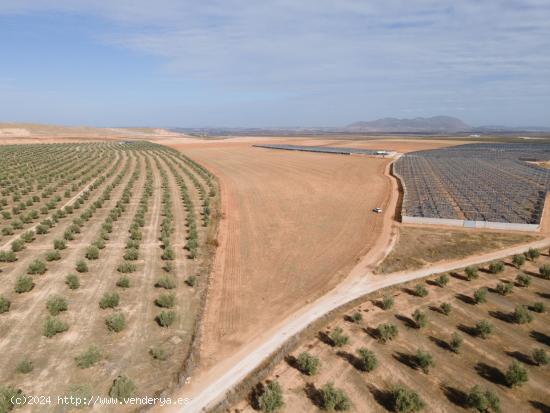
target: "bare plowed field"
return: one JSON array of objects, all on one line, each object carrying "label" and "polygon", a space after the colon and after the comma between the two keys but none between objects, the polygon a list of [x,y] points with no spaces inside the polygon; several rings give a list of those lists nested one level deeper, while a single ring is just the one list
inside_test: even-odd
[{"label": "bare plowed field", "polygon": [[293,312],[338,284],[360,258],[373,246],[380,234],[383,216],[372,212],[373,207],[384,207],[390,198],[390,180],[383,174],[388,160],[370,158],[276,151],[251,147],[250,143],[206,143],[178,146],[189,156],[208,167],[220,180],[224,218],[221,222],[220,244],[210,287],[203,333],[201,359],[205,367],[209,367],[236,351],[243,345]]}]

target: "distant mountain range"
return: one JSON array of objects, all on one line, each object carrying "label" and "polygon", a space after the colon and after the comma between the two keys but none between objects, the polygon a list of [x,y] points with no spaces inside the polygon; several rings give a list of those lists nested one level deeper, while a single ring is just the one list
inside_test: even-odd
[{"label": "distant mountain range", "polygon": [[427,118],[420,117],[410,119],[386,118],[369,121],[362,121],[353,123],[347,126],[346,129],[353,132],[380,132],[391,133],[395,132],[410,133],[450,133],[469,132],[474,128],[457,118],[446,116],[436,116]]},{"label": "distant mountain range", "polygon": [[172,128],[171,130],[195,135],[216,136],[246,135],[253,136],[282,136],[326,134],[414,134],[449,135],[511,133],[550,133],[550,127],[523,127],[489,126],[471,126],[456,117],[446,116],[425,117],[420,117],[408,119],[393,118],[389,117],[370,121],[360,121],[341,127],[271,127],[257,128],[235,127],[230,128],[220,127],[190,128]]}]

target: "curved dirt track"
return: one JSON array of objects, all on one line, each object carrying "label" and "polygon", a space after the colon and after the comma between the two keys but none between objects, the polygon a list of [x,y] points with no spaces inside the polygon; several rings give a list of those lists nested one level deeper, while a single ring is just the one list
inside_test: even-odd
[{"label": "curved dirt track", "polygon": [[220,179],[222,195],[222,211],[225,217],[221,220],[219,247],[211,280],[203,329],[201,352],[201,368],[205,370],[234,354],[244,345],[303,306],[336,286],[375,243],[382,232],[383,216],[370,211],[375,207],[385,208],[390,198],[390,179],[383,173],[390,160],[384,159],[276,151],[251,147],[249,143],[183,145],[184,152],[213,171]]}]

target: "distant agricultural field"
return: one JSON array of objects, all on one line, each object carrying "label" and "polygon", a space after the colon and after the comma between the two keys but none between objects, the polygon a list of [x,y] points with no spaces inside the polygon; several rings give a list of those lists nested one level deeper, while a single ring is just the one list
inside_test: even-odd
[{"label": "distant agricultural field", "polygon": [[178,151],[154,143],[129,141],[125,142],[15,145],[0,145],[0,409],[11,408],[7,396],[19,390],[28,395],[96,395],[121,397],[158,394],[177,383],[190,351],[214,250],[219,201],[217,183],[210,172]]}]

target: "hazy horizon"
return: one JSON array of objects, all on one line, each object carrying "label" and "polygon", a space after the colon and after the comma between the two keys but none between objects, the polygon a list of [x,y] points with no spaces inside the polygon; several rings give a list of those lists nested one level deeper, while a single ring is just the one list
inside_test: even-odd
[{"label": "hazy horizon", "polygon": [[550,126],[550,3],[539,0],[487,1],[391,0],[383,3],[371,1],[275,0],[258,3],[236,0],[195,2],[170,0],[148,1],[5,0],[0,3],[0,33],[3,54],[0,69],[0,121],[92,126],[207,127],[341,127],[351,123],[387,117],[410,118],[441,115],[454,116],[473,126],[500,125],[509,127]]}]

